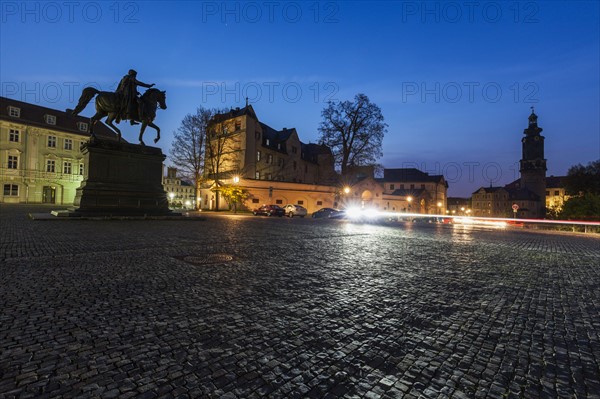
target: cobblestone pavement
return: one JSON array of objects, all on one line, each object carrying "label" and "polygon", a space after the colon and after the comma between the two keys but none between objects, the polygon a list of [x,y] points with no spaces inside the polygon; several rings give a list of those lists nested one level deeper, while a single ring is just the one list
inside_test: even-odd
[{"label": "cobblestone pavement", "polygon": [[295,398],[506,398],[583,398],[600,397],[600,286],[600,238],[508,230],[481,230],[470,227],[425,225],[389,226],[351,224],[340,221],[235,216],[209,216],[203,221],[31,221],[25,215],[35,208],[1,205],[0,214],[0,398],[88,397]]}]

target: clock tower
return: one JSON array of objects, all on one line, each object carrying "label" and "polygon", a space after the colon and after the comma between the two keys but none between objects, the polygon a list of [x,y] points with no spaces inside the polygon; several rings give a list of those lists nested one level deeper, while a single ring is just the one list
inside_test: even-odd
[{"label": "clock tower", "polygon": [[540,134],[543,129],[539,127],[537,122],[538,117],[534,112],[533,106],[532,111],[528,119],[529,123],[528,128],[524,130],[525,137],[522,138],[522,158],[520,161],[521,187],[526,189],[539,196],[539,201],[533,213],[536,217],[543,218],[545,214],[546,173],[546,160],[544,157],[544,137]]}]

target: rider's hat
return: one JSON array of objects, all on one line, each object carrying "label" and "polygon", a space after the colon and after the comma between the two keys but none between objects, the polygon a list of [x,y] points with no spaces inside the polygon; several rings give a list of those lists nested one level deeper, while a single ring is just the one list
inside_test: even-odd
[{"label": "rider's hat", "polygon": [[137,75],[137,73],[134,69],[130,69],[128,73],[130,75]]}]

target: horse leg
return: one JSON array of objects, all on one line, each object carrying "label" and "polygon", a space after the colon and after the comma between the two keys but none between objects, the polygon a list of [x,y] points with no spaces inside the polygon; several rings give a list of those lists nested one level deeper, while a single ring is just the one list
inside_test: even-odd
[{"label": "horse leg", "polygon": [[116,113],[108,113],[108,117],[106,120],[106,124],[108,125],[117,133],[118,137],[118,142],[122,141],[121,140],[121,131],[112,123],[114,120],[116,116]]},{"label": "horse leg", "polygon": [[97,122],[106,115],[102,111],[98,110],[97,110],[96,114],[90,118],[90,126],[89,131],[90,133],[90,137],[94,139],[96,138],[96,136],[94,132],[94,127]]},{"label": "horse leg", "polygon": [[148,125],[153,128],[157,131],[157,136],[154,140],[154,143],[157,143],[160,139],[160,128],[152,122],[149,122]]},{"label": "horse leg", "polygon": [[140,145],[144,146],[145,144],[143,141],[143,135],[147,125],[147,122],[145,121],[143,121],[140,130],[139,139]]}]

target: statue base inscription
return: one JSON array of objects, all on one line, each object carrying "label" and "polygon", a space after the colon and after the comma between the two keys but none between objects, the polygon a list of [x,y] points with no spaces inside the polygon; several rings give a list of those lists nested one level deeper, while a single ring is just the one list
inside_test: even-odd
[{"label": "statue base inscription", "polygon": [[162,184],[162,164],[166,157],[159,148],[93,138],[82,146],[82,150],[87,168],[84,179],[76,192],[73,208],[66,212],[51,212],[57,216],[149,216],[176,215],[168,207],[167,197]]}]

